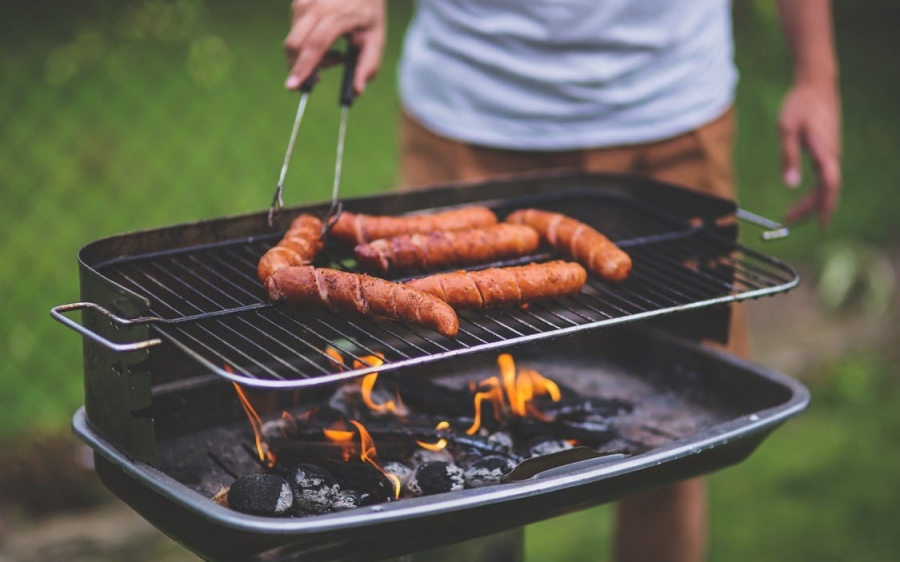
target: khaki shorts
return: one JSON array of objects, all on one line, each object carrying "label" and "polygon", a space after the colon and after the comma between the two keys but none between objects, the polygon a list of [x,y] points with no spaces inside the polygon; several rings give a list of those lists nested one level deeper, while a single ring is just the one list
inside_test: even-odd
[{"label": "khaki shorts", "polygon": [[[690,132],[662,141],[635,145],[553,152],[508,150],[466,144],[435,135],[404,113],[402,119],[400,137],[400,189],[408,190],[447,182],[476,180],[501,175],[553,169],[575,169],[588,172],[625,173],[645,175],[663,181],[731,199],[735,196],[732,153],[735,133],[735,116],[732,108],[715,120]],[[749,339],[742,306],[734,306],[728,351],[744,357],[749,356]]]}]

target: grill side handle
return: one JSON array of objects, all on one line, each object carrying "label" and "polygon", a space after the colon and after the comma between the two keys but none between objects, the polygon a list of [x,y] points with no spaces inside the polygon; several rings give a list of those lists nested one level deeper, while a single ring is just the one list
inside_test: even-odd
[{"label": "grill side handle", "polygon": [[163,320],[156,317],[144,317],[132,319],[127,319],[116,315],[99,305],[91,302],[77,302],[57,306],[52,308],[50,313],[53,318],[61,323],[93,341],[113,351],[122,353],[143,350],[161,344],[162,340],[158,338],[153,338],[142,341],[125,343],[118,343],[102,336],[66,316],[65,313],[79,310],[92,309],[107,317],[114,326],[129,326],[150,323]]},{"label": "grill side handle", "polygon": [[742,208],[738,208],[735,215],[739,219],[759,227],[769,229],[761,233],[761,238],[766,241],[771,240],[784,238],[788,236],[790,232],[788,228],[781,224],[746,210]]}]

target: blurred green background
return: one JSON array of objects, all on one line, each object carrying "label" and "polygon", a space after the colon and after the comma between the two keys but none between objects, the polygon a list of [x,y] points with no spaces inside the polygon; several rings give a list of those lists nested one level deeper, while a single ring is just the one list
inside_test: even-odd
[{"label": "blurred green background", "polygon": [[[276,183],[298,98],[281,87],[286,73],[282,45],[288,22],[288,2],[259,4],[229,0],[84,0],[78,3],[40,0],[27,3],[4,3],[0,10],[0,216],[4,229],[0,284],[5,303],[0,312],[0,439],[9,444],[0,458],[0,471],[9,475],[36,436],[67,435],[72,412],[83,402],[80,339],[49,318],[51,306],[78,300],[77,251],[87,243],[114,234],[267,208]],[[813,407],[779,431],[745,463],[711,477],[712,557],[718,560],[892,560],[900,550],[900,496],[895,479],[900,467],[896,335],[888,334],[888,342],[862,346],[808,372],[796,372],[814,391]],[[844,193],[832,227],[824,232],[812,223],[795,227],[789,240],[761,245],[751,227],[743,241],[799,265],[814,288],[824,317],[840,324],[843,313],[879,319],[896,309],[891,263],[900,235],[896,215],[900,207],[900,114],[898,68],[900,5],[890,0],[836,0],[835,16],[844,109]],[[776,117],[791,75],[790,60],[772,0],[746,0],[735,5],[737,55],[741,76],[738,97],[739,138],[736,156],[741,206],[775,220],[799,193],[784,188],[779,179]],[[398,113],[394,68],[411,3],[399,0],[390,3],[389,39],[383,70],[350,112],[342,187],[344,197],[387,190],[394,186]],[[286,183],[287,205],[329,198],[338,123],[336,72],[326,72],[310,101]],[[529,527],[528,560],[604,560],[608,547],[610,508],[603,507]]]}]

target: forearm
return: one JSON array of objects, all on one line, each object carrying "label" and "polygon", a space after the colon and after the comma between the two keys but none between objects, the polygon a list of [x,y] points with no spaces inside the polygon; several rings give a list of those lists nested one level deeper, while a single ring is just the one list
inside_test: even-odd
[{"label": "forearm", "polygon": [[776,0],[781,20],[794,60],[794,79],[796,84],[805,84],[830,85],[837,83],[838,65],[835,52],[831,4],[831,0]]}]

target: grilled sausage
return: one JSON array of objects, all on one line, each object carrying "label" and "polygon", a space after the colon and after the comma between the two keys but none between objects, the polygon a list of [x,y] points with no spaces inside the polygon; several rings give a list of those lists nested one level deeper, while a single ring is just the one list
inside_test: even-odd
[{"label": "grilled sausage", "polygon": [[322,227],[321,219],[309,214],[301,214],[291,224],[289,228],[277,245],[269,249],[259,261],[257,271],[259,280],[263,282],[276,271],[286,267],[310,264],[323,246],[321,239]]},{"label": "grilled sausage", "polygon": [[586,281],[587,273],[580,264],[559,260],[551,262],[537,263],[515,267],[493,268],[477,271],[460,271],[430,276],[408,281],[406,286],[437,296],[455,308],[478,309],[522,304],[571,295],[579,292]]},{"label": "grilled sausage", "polygon": [[539,246],[540,238],[536,230],[527,225],[505,224],[501,223],[480,228],[455,231],[435,231],[427,233],[410,234],[375,240],[369,243],[357,245],[355,251],[357,261],[363,266],[385,272],[391,270],[416,268],[427,269],[471,265],[527,254],[535,251]]},{"label": "grilled sausage", "polygon": [[329,233],[337,239],[349,243],[360,244],[383,238],[389,238],[397,235],[437,231],[458,230],[479,227],[498,223],[497,217],[489,208],[480,206],[471,206],[438,213],[401,216],[377,216],[347,212],[342,212]]},{"label": "grilled sausage", "polygon": [[311,266],[294,266],[281,269],[273,273],[265,282],[270,299],[275,300],[285,299],[291,305],[314,305],[342,312],[355,312],[365,315],[395,319],[431,328],[448,337],[455,337],[459,328],[459,320],[452,307],[434,296],[403,285],[375,277],[325,268],[315,268]]},{"label": "grilled sausage", "polygon": [[629,255],[618,247],[605,236],[587,224],[562,214],[534,209],[524,209],[513,212],[506,218],[507,222],[518,224],[527,224],[533,227],[554,247],[583,265],[592,272],[609,281],[621,281],[628,277],[632,268],[632,261]]}]

